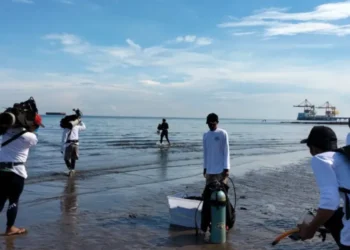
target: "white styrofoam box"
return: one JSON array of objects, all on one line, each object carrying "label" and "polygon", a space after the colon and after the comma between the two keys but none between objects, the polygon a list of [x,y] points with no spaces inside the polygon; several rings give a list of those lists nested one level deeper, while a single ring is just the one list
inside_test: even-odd
[{"label": "white styrofoam box", "polygon": [[[201,194],[195,193],[180,193],[176,194],[167,196],[168,200],[170,216],[170,224],[190,228],[195,228],[195,218],[197,218],[197,225],[200,229],[201,221],[202,202],[198,200],[185,199],[185,197],[194,196],[201,197]],[[198,208],[197,214],[196,216],[196,211]]]}]

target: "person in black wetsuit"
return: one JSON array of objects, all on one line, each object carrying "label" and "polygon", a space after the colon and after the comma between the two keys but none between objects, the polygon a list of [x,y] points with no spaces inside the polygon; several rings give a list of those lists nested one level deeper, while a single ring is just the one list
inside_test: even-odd
[{"label": "person in black wetsuit", "polygon": [[170,142],[168,136],[168,132],[169,126],[167,122],[166,123],[166,119],[163,119],[163,121],[160,127],[160,130],[162,130],[160,137],[160,143],[162,144],[163,139],[164,135],[166,139],[169,144],[170,144]]}]

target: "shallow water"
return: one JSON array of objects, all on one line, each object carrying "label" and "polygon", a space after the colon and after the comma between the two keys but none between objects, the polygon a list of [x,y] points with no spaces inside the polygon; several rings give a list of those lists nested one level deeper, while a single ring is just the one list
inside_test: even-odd
[{"label": "shallow water", "polygon": [[[327,249],[335,246],[330,239],[325,242],[292,242],[288,239],[271,248],[270,243],[277,234],[293,226],[304,208],[316,206],[318,196],[308,164],[309,154],[305,146],[298,144],[300,140],[308,135],[312,125],[297,125],[281,124],[275,121],[264,123],[258,121],[222,120],[219,125],[229,132],[232,169],[231,174],[236,184],[238,196],[244,195],[247,199],[239,199],[237,206],[237,221],[234,230],[230,232],[227,244],[218,247],[208,244],[201,238],[195,238],[193,230],[185,231],[169,227],[169,216],[166,195],[185,190],[196,190],[200,192],[203,184],[202,169],[202,135],[207,129],[204,119],[169,119],[171,147],[155,145],[160,136],[155,133],[159,119],[141,118],[105,118],[87,117],[83,119],[88,129],[81,133],[80,159],[77,164],[77,175],[73,178],[67,178],[66,171],[60,151],[61,131],[58,126],[60,117],[43,117],[46,128],[39,131],[39,144],[31,152],[28,163],[29,176],[21,199],[20,210],[17,220],[17,225],[27,227],[30,231],[28,235],[0,240],[3,249],[184,249]],[[347,126],[333,126],[339,138],[339,145],[343,144],[349,129]],[[5,223],[5,214],[1,214],[0,223]],[[248,210],[240,210],[241,206]]]}]

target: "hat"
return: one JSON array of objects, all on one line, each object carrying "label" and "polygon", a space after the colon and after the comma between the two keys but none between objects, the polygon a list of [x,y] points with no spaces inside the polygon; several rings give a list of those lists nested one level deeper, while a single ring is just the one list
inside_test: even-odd
[{"label": "hat", "polygon": [[300,144],[301,143],[305,143],[309,146],[314,146],[319,147],[319,148],[328,150],[329,149],[336,149],[337,147],[337,137],[335,133],[331,128],[324,126],[314,126],[310,132],[310,133],[307,139],[301,140]]},{"label": "hat", "polygon": [[218,117],[219,116],[214,113],[210,113],[207,117],[207,124],[210,122],[219,122]]},{"label": "hat", "polygon": [[39,126],[44,127],[45,127],[42,123],[42,119],[40,115],[38,114],[35,115],[34,123]]}]

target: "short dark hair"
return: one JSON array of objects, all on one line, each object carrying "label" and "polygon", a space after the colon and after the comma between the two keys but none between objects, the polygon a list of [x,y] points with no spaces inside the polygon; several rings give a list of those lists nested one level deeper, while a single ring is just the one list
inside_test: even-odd
[{"label": "short dark hair", "polygon": [[207,117],[207,123],[212,122],[219,122],[219,118],[217,114],[213,113],[210,113]]}]

